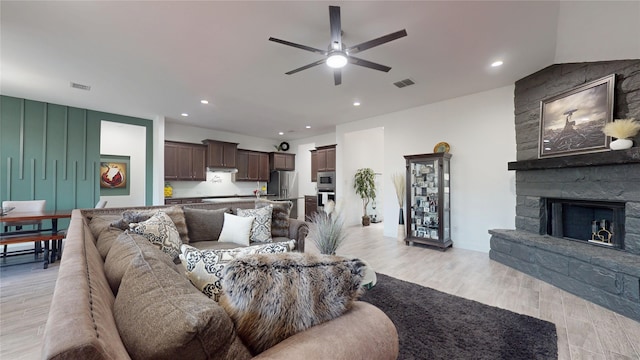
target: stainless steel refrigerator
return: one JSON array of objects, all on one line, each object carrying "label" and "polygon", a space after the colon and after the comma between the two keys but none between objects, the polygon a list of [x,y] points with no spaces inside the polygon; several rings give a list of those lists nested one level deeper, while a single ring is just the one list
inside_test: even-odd
[{"label": "stainless steel refrigerator", "polygon": [[297,185],[296,183],[297,171],[272,171],[270,174],[270,179],[267,186],[267,193],[275,195],[276,200],[290,200],[293,204],[290,216],[292,218],[297,218]]}]

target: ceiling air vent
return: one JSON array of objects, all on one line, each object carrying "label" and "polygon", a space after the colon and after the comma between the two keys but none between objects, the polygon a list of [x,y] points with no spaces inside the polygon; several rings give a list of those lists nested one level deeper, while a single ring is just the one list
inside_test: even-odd
[{"label": "ceiling air vent", "polygon": [[91,87],[92,86],[86,85],[85,85],[77,83],[71,82],[70,85],[73,88],[82,89],[80,90],[90,91]]},{"label": "ceiling air vent", "polygon": [[399,88],[401,88],[415,84],[415,82],[410,79],[407,78],[407,79],[402,80],[394,83],[394,85],[398,87]]}]

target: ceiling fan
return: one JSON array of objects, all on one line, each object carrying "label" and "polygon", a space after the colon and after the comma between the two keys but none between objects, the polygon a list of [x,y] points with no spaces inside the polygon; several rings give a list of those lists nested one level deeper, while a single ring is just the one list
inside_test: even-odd
[{"label": "ceiling fan", "polygon": [[342,40],[342,33],[340,15],[340,7],[336,6],[329,6],[331,40],[327,51],[271,37],[268,40],[323,55],[325,58],[285,73],[285,74],[290,75],[315,66],[325,63],[330,67],[334,68],[334,79],[335,85],[340,85],[342,81],[342,77],[341,68],[348,63],[381,71],[387,72],[392,68],[387,66],[372,62],[352,56],[352,55],[397,39],[408,35],[405,29],[350,47],[346,47]]}]

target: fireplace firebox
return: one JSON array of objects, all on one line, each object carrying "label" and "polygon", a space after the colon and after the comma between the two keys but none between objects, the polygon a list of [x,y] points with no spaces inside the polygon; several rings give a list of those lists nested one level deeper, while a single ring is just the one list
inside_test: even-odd
[{"label": "fireplace firebox", "polygon": [[554,237],[570,240],[586,242],[590,244],[620,249],[624,249],[625,209],[625,202],[596,201],[548,198],[545,200],[546,224],[546,233]]}]

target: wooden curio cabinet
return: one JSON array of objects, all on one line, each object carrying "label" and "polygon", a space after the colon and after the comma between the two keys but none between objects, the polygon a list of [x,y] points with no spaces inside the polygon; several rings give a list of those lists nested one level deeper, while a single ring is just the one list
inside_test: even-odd
[{"label": "wooden curio cabinet", "polygon": [[405,240],[405,244],[418,243],[437,247],[444,251],[453,244],[451,237],[450,198],[450,163],[451,153],[434,153],[432,154],[408,155],[404,156],[406,160],[406,201],[407,207],[406,220],[407,234]]}]

